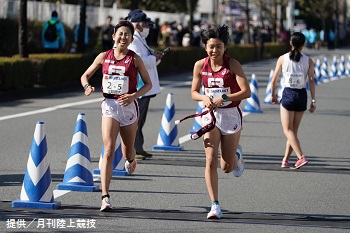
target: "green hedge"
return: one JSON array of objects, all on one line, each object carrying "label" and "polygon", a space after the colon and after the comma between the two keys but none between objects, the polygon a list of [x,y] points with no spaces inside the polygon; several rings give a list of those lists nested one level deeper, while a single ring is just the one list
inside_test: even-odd
[{"label": "green hedge", "polygon": [[[158,67],[159,74],[164,75],[168,73],[177,73],[192,70],[196,61],[208,56],[204,48],[195,47],[193,48],[175,48],[165,55],[162,60]],[[287,52],[290,48],[288,44],[274,43],[265,43],[263,55],[259,58],[260,47],[254,45],[228,46],[226,52],[229,55],[233,58],[237,60],[241,63],[245,63],[262,59],[277,57]]]},{"label": "green hedge", "polygon": [[71,83],[76,83],[80,82],[80,78],[83,73],[92,62],[93,60],[93,55],[71,54],[34,54],[29,56],[29,59],[24,59],[17,56],[10,58],[0,57],[0,90],[3,91],[15,90],[27,88],[48,87],[53,87]]},{"label": "green hedge", "polygon": [[[21,58],[17,55],[11,58],[4,57],[0,57],[0,91],[19,90],[26,88],[46,88],[57,87],[63,85],[78,83],[80,82],[80,78],[83,73],[90,65],[97,54],[90,53],[88,54],[30,54],[28,59]],[[162,60],[158,68],[161,77],[170,73],[175,73],[188,72],[193,70],[194,62],[207,56],[204,48],[173,48]],[[229,46],[225,52],[242,63],[259,60],[257,56],[259,47],[252,45],[248,46]],[[277,57],[282,54],[288,51],[289,46],[282,44],[266,44],[264,51],[263,58]],[[93,78],[92,82],[100,83],[99,78]],[[101,70],[98,70],[95,76],[100,77]]]},{"label": "green hedge", "polygon": [[14,58],[0,58],[0,90],[28,88],[33,87],[33,80],[35,75],[32,69],[33,67],[30,60],[26,59]]}]

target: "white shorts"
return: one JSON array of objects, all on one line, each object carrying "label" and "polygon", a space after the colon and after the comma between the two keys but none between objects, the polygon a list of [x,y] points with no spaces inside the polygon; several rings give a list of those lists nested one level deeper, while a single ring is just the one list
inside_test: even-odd
[{"label": "white shorts", "polygon": [[135,122],[138,118],[139,114],[137,102],[135,101],[127,106],[121,106],[116,99],[111,99],[105,98],[101,104],[101,107],[102,115],[106,117],[110,117],[118,121],[119,122],[121,127],[124,126],[129,125]]},{"label": "white shorts", "polygon": [[[243,117],[241,109],[238,107],[235,107],[231,108],[217,108],[214,112],[214,114],[216,118],[216,125],[215,125],[220,131],[222,135],[225,135],[234,134],[240,131],[243,127],[243,122],[242,117]],[[210,117],[205,117],[206,115],[202,117],[202,125],[207,125],[211,121]],[[203,111],[205,110],[204,108]]]}]

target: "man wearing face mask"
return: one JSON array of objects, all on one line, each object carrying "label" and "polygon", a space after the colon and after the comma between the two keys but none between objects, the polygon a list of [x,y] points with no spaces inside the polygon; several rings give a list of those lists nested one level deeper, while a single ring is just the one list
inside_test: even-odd
[{"label": "man wearing face mask", "polygon": [[[148,36],[150,28],[155,26],[155,23],[151,21],[143,11],[138,9],[133,9],[128,15],[127,19],[132,22],[135,28],[134,39],[128,48],[133,51],[140,56],[143,61],[151,79],[152,83],[152,89],[143,96],[138,98],[139,112],[140,116],[139,117],[138,127],[135,141],[136,159],[140,159],[151,158],[153,154],[150,154],[144,150],[143,146],[144,142],[144,138],[142,130],[146,120],[150,99],[160,93],[160,89],[159,78],[157,69],[157,65],[160,63],[164,53],[159,51],[155,51],[149,47],[146,41],[146,37]],[[138,89],[142,87],[143,84],[141,79],[139,77],[138,84]]]}]

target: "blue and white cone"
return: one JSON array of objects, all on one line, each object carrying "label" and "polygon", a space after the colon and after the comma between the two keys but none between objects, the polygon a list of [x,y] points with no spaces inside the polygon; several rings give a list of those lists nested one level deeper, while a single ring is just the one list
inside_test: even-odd
[{"label": "blue and white cone", "polygon": [[47,156],[47,145],[44,124],[44,122],[37,122],[30,152],[27,164],[27,168],[24,177],[24,179],[20,196],[20,199],[12,202],[12,207],[19,208],[28,208],[51,209],[56,209],[60,207],[61,203],[54,200],[51,175],[50,169],[50,165]]},{"label": "blue and white cone", "polygon": [[343,54],[340,59],[339,65],[338,68],[338,77],[342,78],[340,79],[346,78],[345,67],[345,58]]},{"label": "blue and white cone", "polygon": [[347,77],[350,77],[350,56],[349,54],[348,59],[346,64],[346,68],[345,73]]},{"label": "blue and white cone", "polygon": [[178,151],[182,150],[182,148],[179,144],[178,133],[177,125],[175,123],[175,105],[173,102],[173,95],[172,93],[168,93],[166,101],[166,105],[165,105],[160,128],[160,131],[158,135],[157,144],[152,147],[152,150],[161,150]]},{"label": "blue and white cone", "polygon": [[[191,134],[198,131],[202,126],[202,120],[200,116],[194,118],[194,122],[192,130],[189,131],[189,134]],[[204,106],[202,101],[199,101],[197,106],[196,113],[197,114],[201,113],[203,109],[203,105]],[[202,86],[200,94],[204,94],[204,86]]]},{"label": "blue and white cone", "polygon": [[[126,176],[129,174],[126,172],[125,165],[125,160],[123,156],[121,147],[120,136],[118,136],[116,141],[116,145],[114,155],[112,166],[113,168],[112,176]],[[99,168],[93,170],[93,175],[94,181],[99,181],[100,179],[101,170],[102,162],[104,155],[104,145],[102,145],[102,148],[99,163]]]},{"label": "blue and white cone", "polygon": [[93,192],[99,190],[99,186],[94,184],[93,178],[91,170],[91,165],[89,145],[88,140],[87,128],[85,120],[85,113],[79,113],[77,119],[73,137],[72,140],[69,154],[64,176],[63,182],[57,185],[57,190],[66,190],[86,192]]},{"label": "blue and white cone", "polygon": [[315,78],[315,84],[318,85],[321,83],[321,75],[320,68],[321,64],[319,59],[317,59],[315,65],[315,75],[314,80]]},{"label": "blue and white cone", "polygon": [[330,80],[332,81],[340,79],[338,77],[337,63],[337,59],[336,56],[333,56],[333,59],[330,71]]},{"label": "blue and white cone", "polygon": [[283,73],[281,76],[280,83],[277,94],[278,103],[279,102],[281,101],[284,88],[284,79],[285,79],[283,75]]},{"label": "blue and white cone", "polygon": [[252,74],[252,76],[250,84],[251,93],[251,97],[246,100],[246,105],[243,111],[246,112],[258,113],[262,113],[262,111],[260,109],[260,104],[258,96],[258,83],[256,79],[255,74]]},{"label": "blue and white cone", "polygon": [[[202,126],[202,118],[199,116],[198,116],[194,118],[194,122],[192,130],[189,131],[189,134],[191,134],[198,131]],[[199,101],[198,104],[196,112],[196,114],[198,114],[202,112],[203,106],[204,106],[202,101]]]},{"label": "blue and white cone", "polygon": [[321,66],[321,77],[322,83],[326,83],[330,81],[330,78],[328,72],[328,62],[326,57],[324,57],[324,60]]},{"label": "blue and white cone", "polygon": [[263,103],[268,104],[272,104],[272,79],[274,72],[274,70],[271,70],[270,73],[268,81],[268,85],[267,85],[265,97]]}]

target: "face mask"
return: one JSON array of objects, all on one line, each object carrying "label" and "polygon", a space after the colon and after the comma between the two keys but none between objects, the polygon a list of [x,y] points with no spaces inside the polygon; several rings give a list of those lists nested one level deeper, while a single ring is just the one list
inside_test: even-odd
[{"label": "face mask", "polygon": [[149,33],[150,29],[148,28],[143,28],[143,31],[141,32],[139,32],[142,37],[145,38],[149,35]]}]

